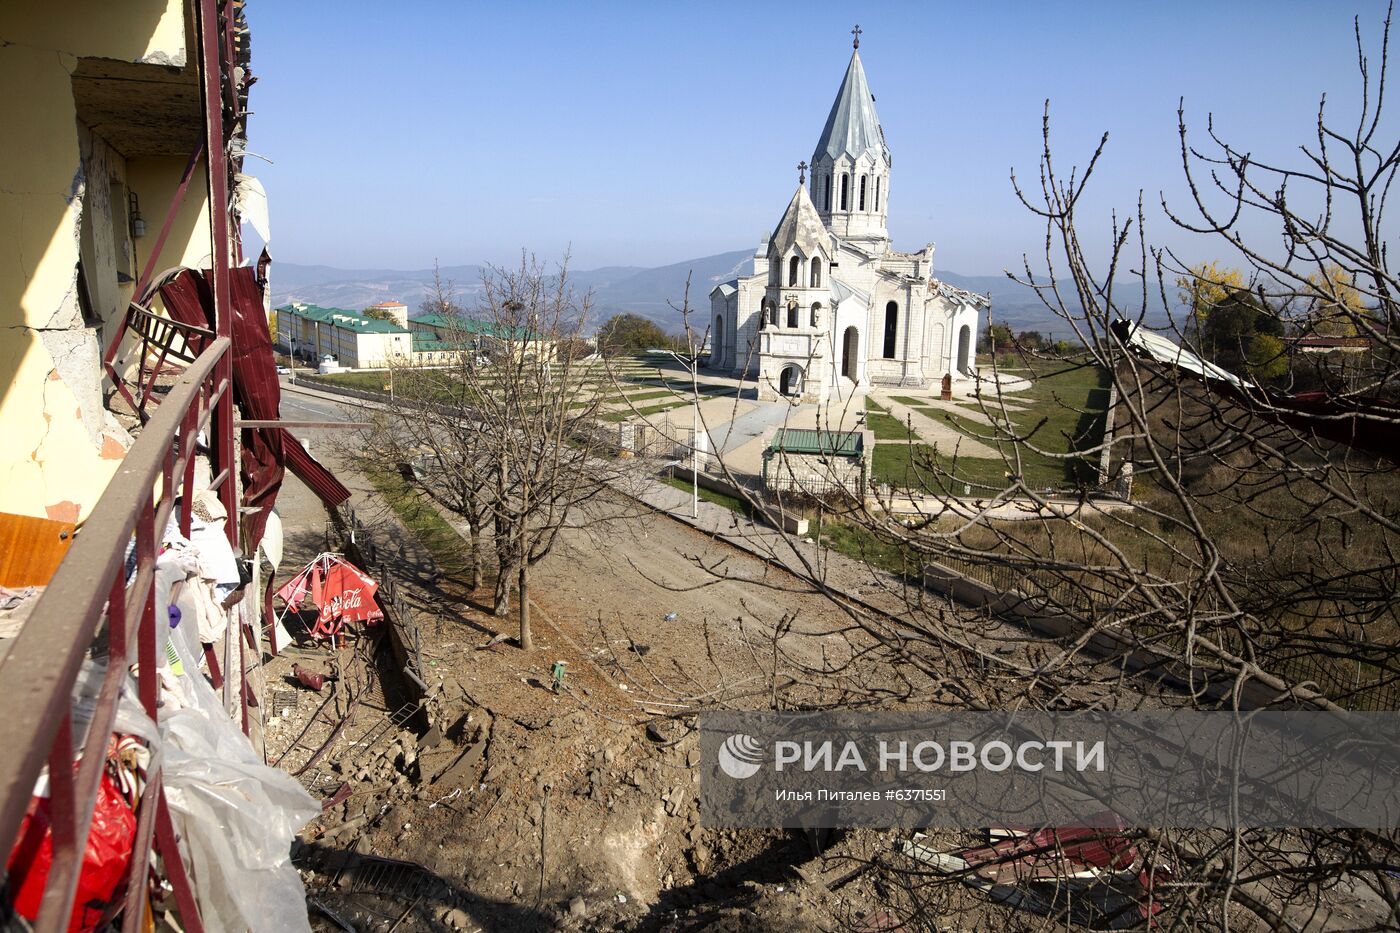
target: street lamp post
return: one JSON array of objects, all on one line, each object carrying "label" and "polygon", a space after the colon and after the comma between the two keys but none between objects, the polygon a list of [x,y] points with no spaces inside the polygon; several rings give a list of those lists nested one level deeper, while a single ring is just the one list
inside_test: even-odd
[{"label": "street lamp post", "polygon": [[691,378],[691,386],[695,396],[692,401],[692,413],[693,417],[691,442],[692,480],[692,519],[698,519],[698,479],[699,475],[698,462],[698,442],[700,421],[698,407],[697,372],[698,354],[694,354],[687,360],[683,360],[680,355],[671,350],[671,355],[680,363],[688,368]]}]

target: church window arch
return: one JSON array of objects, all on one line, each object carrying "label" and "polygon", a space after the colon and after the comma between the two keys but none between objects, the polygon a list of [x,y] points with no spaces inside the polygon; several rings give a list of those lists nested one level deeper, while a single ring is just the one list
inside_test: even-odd
[{"label": "church window arch", "polygon": [[874,185],[874,201],[873,210],[878,213],[880,209],[881,180],[877,175]]},{"label": "church window arch", "polygon": [[849,196],[849,174],[843,172],[841,176],[840,195],[840,210],[844,211],[848,210]]},{"label": "church window arch", "polygon": [[788,283],[789,287],[795,287],[799,285],[800,278],[800,258],[794,254],[789,261],[789,270]]},{"label": "church window arch", "polygon": [[777,322],[777,313],[772,301],[764,304],[760,319],[760,329],[766,326],[776,326]]},{"label": "church window arch", "polygon": [[867,175],[864,174],[860,176],[858,204],[858,209],[863,212],[866,208]]},{"label": "church window arch", "polygon": [[884,326],[883,357],[887,359],[894,359],[896,355],[899,312],[897,302],[891,301],[886,304]]},{"label": "church window arch", "polygon": [[814,302],[811,307],[810,326],[816,328],[821,327],[821,316],[822,306],[820,302]]},{"label": "church window arch", "polygon": [[814,257],[811,261],[810,280],[810,287],[816,288],[821,286],[821,260]]},{"label": "church window arch", "polygon": [[787,327],[794,329],[799,328],[799,307],[795,298],[788,302],[787,309]]},{"label": "church window arch", "polygon": [[824,196],[824,210],[829,213],[831,209],[831,175],[827,174],[823,176]]}]

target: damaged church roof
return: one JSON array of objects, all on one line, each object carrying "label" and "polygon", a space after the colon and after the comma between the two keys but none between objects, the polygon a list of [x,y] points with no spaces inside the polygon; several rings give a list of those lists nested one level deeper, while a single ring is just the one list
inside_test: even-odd
[{"label": "damaged church roof", "polygon": [[834,103],[812,157],[813,165],[818,164],[824,155],[834,161],[844,154],[854,161],[864,154],[873,150],[888,162],[889,154],[881,126],[858,52],[854,51]]},{"label": "damaged church roof", "polygon": [[795,244],[803,255],[809,258],[818,254],[830,255],[830,235],[817,212],[804,184],[800,184],[777,226],[770,241],[770,252],[775,251],[779,254],[785,254]]},{"label": "damaged church roof", "polygon": [[836,277],[832,277],[830,284],[831,293],[838,303],[854,297],[862,306],[870,306],[870,294],[854,287]]},{"label": "damaged church roof", "polygon": [[990,299],[986,296],[950,285],[937,279],[930,279],[930,286],[934,293],[943,298],[979,308],[991,306]]}]

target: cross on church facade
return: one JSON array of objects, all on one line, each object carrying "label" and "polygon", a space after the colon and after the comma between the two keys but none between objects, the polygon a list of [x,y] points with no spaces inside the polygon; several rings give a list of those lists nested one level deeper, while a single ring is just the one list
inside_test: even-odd
[{"label": "cross on church facade", "polygon": [[854,38],[853,43],[853,49],[859,49],[860,35],[863,32],[857,23],[851,31]]},{"label": "cross on church facade", "polygon": [[805,184],[805,172],[808,166],[805,160],[800,162],[798,166],[799,174],[799,184]]}]

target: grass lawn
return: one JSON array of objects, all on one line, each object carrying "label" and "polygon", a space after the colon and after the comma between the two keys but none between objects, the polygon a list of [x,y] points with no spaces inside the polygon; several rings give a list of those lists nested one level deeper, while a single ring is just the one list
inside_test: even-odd
[{"label": "grass lawn", "polygon": [[634,408],[630,407],[600,415],[600,420],[610,422],[620,422],[634,417],[651,415],[660,413],[687,405],[687,400],[682,399],[650,406]]},{"label": "grass lawn", "polygon": [[[1108,374],[1094,366],[1072,368],[1060,363],[1038,365],[1033,373],[1034,381],[1029,389],[1008,396],[1008,400],[1024,406],[1021,411],[1008,411],[1010,423],[998,430],[1002,437],[1013,432],[1019,436],[1030,435],[1020,447],[1027,482],[1032,485],[1070,485],[1095,482],[1097,475],[1097,463],[1078,458],[1059,459],[1031,451],[1026,443],[1050,453],[1067,454],[1097,446],[1102,440],[1108,392]],[[963,433],[991,435],[993,428],[954,415],[948,418]],[[999,423],[1002,411],[989,400],[986,413]],[[1009,450],[1011,441],[1003,440]]]},{"label": "grass lawn", "polygon": [[[749,506],[741,498],[712,490],[702,486],[699,490],[699,498],[703,501],[719,505],[746,516],[750,514]],[[681,490],[688,494],[694,494],[694,484],[676,477],[665,477],[662,481],[668,485]]]},{"label": "grass lawn", "polygon": [[422,499],[399,474],[387,469],[368,470],[366,476],[384,497],[398,518],[418,539],[430,553],[441,571],[450,575],[461,575],[469,567],[467,547],[461,538],[436,509]]},{"label": "grass lawn", "polygon": [[1006,466],[1001,460],[960,457],[954,462],[954,458],[935,454],[933,448],[923,443],[885,443],[876,445],[872,457],[872,479],[898,488],[917,489],[933,493],[966,494],[961,485],[971,484],[971,495],[987,495],[991,490],[1000,491],[1006,487]]},{"label": "grass lawn", "polygon": [[384,393],[387,389],[390,379],[388,372],[343,372],[309,377],[303,377],[303,382],[313,385],[320,380],[329,383],[359,390]]},{"label": "grass lawn", "polygon": [[[1108,376],[1095,366],[1072,367],[1062,363],[1039,363],[1023,373],[1034,380],[1029,389],[1006,396],[1009,404],[1023,406],[1022,410],[1008,412],[1010,421],[1002,422],[1000,406],[988,398],[985,413],[998,423],[996,427],[973,418],[929,408],[918,408],[922,413],[994,448],[1000,445],[1013,465],[1018,447],[1023,480],[1033,488],[1072,486],[1096,481],[1096,461],[1052,456],[1093,448],[1102,440]],[[929,475],[928,464],[932,451],[926,444],[878,443],[873,454],[872,477],[893,486],[940,491],[940,482],[953,484],[953,492],[961,494],[960,484],[972,484],[974,495],[1005,488],[1005,474],[1015,468],[999,458],[959,458],[954,468],[950,457],[939,456],[934,460],[940,475]],[[868,420],[878,440],[904,440],[903,426],[868,401]],[[959,403],[963,408],[983,413],[976,401]]]},{"label": "grass lawn", "polygon": [[890,414],[882,407],[867,397],[866,402],[866,427],[874,433],[876,441],[896,441],[907,442],[912,436],[906,424],[899,419]]},{"label": "grass lawn", "polygon": [[654,391],[648,391],[636,394],[629,394],[625,396],[626,400],[633,403],[640,401],[645,400],[667,397],[671,397],[675,394],[665,389]]}]

